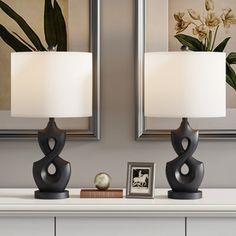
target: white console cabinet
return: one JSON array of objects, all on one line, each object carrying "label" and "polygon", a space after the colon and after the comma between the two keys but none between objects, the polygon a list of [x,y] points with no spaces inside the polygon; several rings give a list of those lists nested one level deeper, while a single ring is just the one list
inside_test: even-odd
[{"label": "white console cabinet", "polygon": [[232,236],[236,236],[236,189],[203,189],[203,199],[195,200],[173,200],[166,197],[167,189],[157,189],[155,199],[81,199],[79,197],[79,189],[70,189],[70,198],[62,200],[39,200],[33,198],[34,189],[0,189],[0,236],[77,236],[81,235],[88,236],[92,235],[101,236],[128,236],[132,235],[139,236],[150,236],[154,235],[163,236]]},{"label": "white console cabinet", "polygon": [[52,217],[27,217],[21,216],[23,217],[5,216],[7,217],[2,216],[1,218],[0,216],[0,236],[54,236],[54,218]]},{"label": "white console cabinet", "polygon": [[225,218],[219,217],[220,218],[211,217],[205,218],[207,217],[203,217],[201,218],[188,218],[187,221],[187,235],[190,236],[200,236],[198,235],[205,236],[231,236],[235,236],[236,234],[236,217],[229,217]]},{"label": "white console cabinet", "polygon": [[122,217],[91,217],[87,218],[79,217],[57,217],[57,236],[68,236],[68,231],[70,236],[86,235],[107,236],[133,236],[131,235],[140,236],[146,236],[151,235],[166,236],[170,235],[181,236],[185,236],[184,229],[184,218],[175,218],[137,217]]}]

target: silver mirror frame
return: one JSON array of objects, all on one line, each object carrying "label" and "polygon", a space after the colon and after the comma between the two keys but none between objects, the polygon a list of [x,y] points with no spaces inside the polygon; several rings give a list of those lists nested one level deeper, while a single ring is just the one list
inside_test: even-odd
[{"label": "silver mirror frame", "polygon": [[[67,130],[67,140],[100,140],[100,0],[89,0],[90,8],[90,49],[93,53],[93,117],[89,118],[89,127],[87,130],[83,130],[75,129]],[[0,129],[0,140],[31,140],[37,138],[37,130],[11,129]]]},{"label": "silver mirror frame", "polygon": [[[150,130],[145,127],[144,106],[144,61],[145,43],[146,39],[145,39],[146,5],[146,0],[135,0],[135,41],[136,39],[135,48],[135,108],[135,136],[136,140],[165,140],[170,138],[170,130]],[[223,140],[236,139],[236,129],[224,129],[226,130],[220,129],[205,129],[200,131],[200,140]]]}]

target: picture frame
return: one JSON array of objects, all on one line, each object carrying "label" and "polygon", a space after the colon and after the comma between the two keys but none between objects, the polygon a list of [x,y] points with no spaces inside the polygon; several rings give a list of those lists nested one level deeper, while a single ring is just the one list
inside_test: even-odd
[{"label": "picture frame", "polygon": [[127,173],[126,194],[126,198],[143,198],[152,199],[154,198],[155,190],[155,175],[156,167],[155,163],[151,162],[128,162],[127,167]]},{"label": "picture frame", "polygon": [[[79,118],[57,119],[60,128],[66,130],[67,138],[69,140],[100,140],[100,20],[100,0],[68,0],[68,10],[67,15],[74,13],[78,14],[78,15],[73,15],[68,23],[68,43],[70,46],[69,51],[88,51],[93,53],[93,99],[92,97],[93,105],[93,113],[92,117],[86,118]],[[37,140],[37,131],[46,125],[47,121],[46,119],[16,118],[10,117],[10,109],[4,109],[0,111],[0,140]],[[18,12],[22,17],[26,16],[22,13],[31,12],[25,7],[22,12]],[[76,26],[76,16],[80,16],[79,24]],[[32,20],[39,19],[38,17],[31,17]],[[81,40],[78,40],[78,35],[82,36]],[[82,27],[78,28],[78,26],[83,23]],[[72,7],[74,3],[77,7]],[[5,44],[1,42],[3,46]],[[3,54],[6,55],[5,51]],[[7,55],[8,59],[9,55]]]},{"label": "picture frame", "polygon": [[[168,49],[168,29],[169,25],[168,21],[169,13],[169,8],[168,4],[170,0],[135,0],[136,33],[135,52],[135,128],[135,137],[137,141],[154,140],[169,140],[171,130],[178,128],[180,120],[171,118],[154,118],[144,117],[144,62],[144,53],[147,51],[160,51],[160,44],[164,52]],[[191,119],[192,128],[199,130],[200,136],[200,140],[229,140],[236,139],[236,109],[232,109],[228,106],[226,113],[226,117],[222,118],[209,118]],[[146,24],[149,19],[147,14],[152,13],[155,17],[155,22],[150,22]],[[147,4],[150,2],[157,5],[154,7],[150,7],[147,10]],[[156,45],[152,47],[147,46],[147,42],[156,43]],[[149,30],[148,35],[145,31]],[[191,8],[188,5],[184,7]],[[192,2],[187,1],[190,5]],[[234,5],[236,10],[236,4]],[[175,1],[177,5],[179,4]],[[236,33],[235,38],[236,41]]]}]

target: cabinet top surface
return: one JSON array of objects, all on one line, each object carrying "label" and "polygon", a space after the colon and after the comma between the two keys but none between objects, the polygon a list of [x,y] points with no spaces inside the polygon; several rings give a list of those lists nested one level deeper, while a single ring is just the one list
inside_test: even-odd
[{"label": "cabinet top surface", "polygon": [[198,216],[217,215],[236,216],[236,189],[203,189],[203,198],[198,200],[175,200],[167,198],[167,189],[156,189],[155,198],[153,199],[84,199],[79,198],[80,189],[69,189],[70,193],[70,198],[61,200],[44,200],[34,199],[34,189],[0,189],[0,215],[13,214],[27,214],[56,215],[97,215],[118,215],[123,216],[136,215],[141,212],[143,216],[153,216],[157,215],[168,216],[185,216],[196,215]]}]

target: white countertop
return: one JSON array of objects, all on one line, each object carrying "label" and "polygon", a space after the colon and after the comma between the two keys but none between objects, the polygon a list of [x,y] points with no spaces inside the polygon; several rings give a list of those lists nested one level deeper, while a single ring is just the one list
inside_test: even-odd
[{"label": "white countertop", "polygon": [[198,200],[175,200],[167,198],[167,189],[156,189],[155,199],[83,199],[79,198],[80,189],[69,189],[70,193],[70,199],[54,200],[44,200],[34,199],[34,189],[20,189],[0,189],[0,215],[3,216],[29,215],[36,216],[80,216],[87,217],[96,216],[101,217],[105,216],[124,217],[154,217],[158,216],[167,217],[173,216],[174,217],[186,217],[193,216],[197,217],[210,216],[220,216],[229,217],[236,216],[236,189],[203,189],[203,198]]}]

